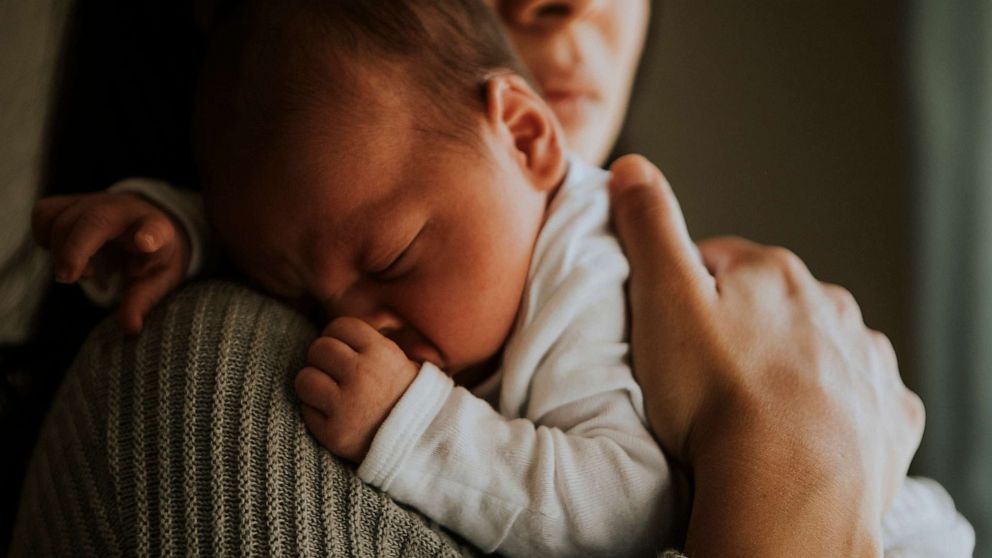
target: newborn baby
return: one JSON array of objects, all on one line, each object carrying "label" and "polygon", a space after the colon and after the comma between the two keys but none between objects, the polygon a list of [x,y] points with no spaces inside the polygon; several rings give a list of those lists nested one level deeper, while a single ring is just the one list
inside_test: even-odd
[{"label": "newborn baby", "polygon": [[[248,1],[222,19],[210,43],[197,107],[196,140],[208,218],[231,260],[265,290],[336,317],[313,344],[295,383],[307,427],[330,452],[359,464],[358,476],[458,533],[483,550],[514,556],[577,555],[642,556],[678,540],[676,520],[688,517],[688,498],[645,426],[641,395],[628,366],[624,289],[628,264],[608,228],[607,173],[568,156],[555,115],[528,84],[492,13],[479,1],[261,1]],[[37,221],[72,221],[71,215],[113,210],[116,227],[38,227],[65,257],[61,280],[78,280],[92,254],[109,239],[118,238],[145,260],[133,269],[132,285],[154,280],[164,289],[176,286],[192,256],[175,228],[156,207],[121,191],[80,200],[51,202]],[[914,484],[914,503],[931,516],[914,513],[901,519],[911,532],[960,525],[952,505],[936,498],[940,488]],[[195,221],[156,187],[128,187],[167,207],[181,223]],[[125,303],[142,313],[143,303],[125,295]]]}]

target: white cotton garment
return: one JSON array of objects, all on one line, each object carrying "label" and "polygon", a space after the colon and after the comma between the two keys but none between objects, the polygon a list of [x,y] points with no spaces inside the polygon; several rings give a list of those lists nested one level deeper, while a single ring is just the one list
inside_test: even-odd
[{"label": "white cotton garment", "polygon": [[[427,363],[383,424],[358,472],[361,478],[453,530],[484,551],[510,556],[651,556],[670,541],[673,519],[689,512],[685,498],[679,496],[671,468],[646,427],[642,396],[629,368],[624,285],[628,275],[628,264],[608,224],[608,173],[572,159],[567,178],[553,199],[537,242],[516,324],[507,342],[500,371],[472,393],[458,386],[435,366]],[[498,412],[485,399],[497,401]]]},{"label": "white cotton garment", "polygon": [[[506,346],[501,370],[472,392],[457,386],[439,368],[426,363],[382,426],[357,474],[364,480],[456,532],[481,549],[509,556],[656,556],[656,551],[678,543],[677,534],[688,518],[689,505],[683,477],[670,467],[646,428],[641,391],[632,378],[628,358],[624,286],[629,266],[608,226],[607,173],[573,158],[567,179],[555,197],[535,249],[517,321]],[[929,479],[910,478],[904,483],[883,523],[884,554],[890,558],[963,558],[973,556],[974,531],[939,484]],[[186,229],[198,254],[208,251],[202,204],[170,194],[165,183],[145,180],[127,187],[167,209]]]},{"label": "white cotton garment", "polygon": [[883,523],[884,554],[888,558],[972,558],[976,537],[973,527],[956,509],[952,499],[940,484],[931,479],[911,477],[906,479],[893,501]]}]

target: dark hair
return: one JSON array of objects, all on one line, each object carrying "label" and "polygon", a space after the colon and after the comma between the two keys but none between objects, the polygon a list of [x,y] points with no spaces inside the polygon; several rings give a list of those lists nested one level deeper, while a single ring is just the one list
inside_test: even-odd
[{"label": "dark hair", "polygon": [[309,107],[330,105],[335,108],[376,110],[361,95],[359,68],[398,72],[398,87],[410,89],[424,119],[421,129],[446,135],[466,143],[474,137],[471,115],[485,108],[484,85],[487,77],[499,72],[512,72],[528,78],[528,73],[512,49],[493,10],[479,0],[239,0],[222,9],[210,31],[198,92],[194,122],[194,141],[202,173],[221,154],[225,167],[261,148]]}]

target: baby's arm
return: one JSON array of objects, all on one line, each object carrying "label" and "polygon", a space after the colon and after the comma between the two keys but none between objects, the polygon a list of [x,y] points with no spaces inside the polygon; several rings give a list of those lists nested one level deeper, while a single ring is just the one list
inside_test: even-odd
[{"label": "baby's arm", "polygon": [[[622,387],[630,373],[622,361],[625,350],[622,343],[592,360],[584,360],[584,370],[571,376],[587,385],[596,377],[601,388],[575,400],[575,390],[555,390],[570,401],[553,407],[536,420],[506,418],[428,363],[418,370],[393,343],[359,320],[337,319],[313,345],[308,356],[309,366],[297,376],[296,386],[307,425],[321,443],[337,455],[360,462],[359,477],[465,537],[482,550],[513,556],[648,556],[664,538],[675,513],[676,501],[670,469],[632,404],[631,394]],[[590,351],[566,343],[561,349],[578,354],[572,360],[553,354],[559,373],[590,356]],[[534,394],[547,404],[555,396]],[[602,317],[599,307],[588,311]]]},{"label": "baby's arm", "polygon": [[438,369],[426,364],[378,433],[358,472],[361,478],[465,537],[484,551],[513,556],[652,556],[669,537],[679,498],[667,463],[621,392],[607,393],[562,407],[539,424],[526,419],[508,419],[463,388],[457,387]]},{"label": "baby's arm", "polygon": [[120,295],[119,317],[125,330],[134,333],[140,331],[144,318],[155,304],[199,268],[206,227],[198,194],[185,193],[164,183],[145,179],[131,179],[118,183],[106,192],[91,194],[51,197],[40,200],[35,206],[32,220],[34,239],[52,252],[56,280],[63,283],[81,282],[96,303],[109,303],[112,296]]}]

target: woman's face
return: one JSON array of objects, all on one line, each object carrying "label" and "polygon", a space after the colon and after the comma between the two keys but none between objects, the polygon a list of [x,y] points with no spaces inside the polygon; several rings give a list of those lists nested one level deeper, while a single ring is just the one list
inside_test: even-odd
[{"label": "woman's face", "polygon": [[619,133],[626,111],[636,69],[644,43],[649,16],[649,0],[488,0],[501,17],[518,52],[533,74],[545,97],[563,125],[570,147],[588,160],[603,163]]}]

